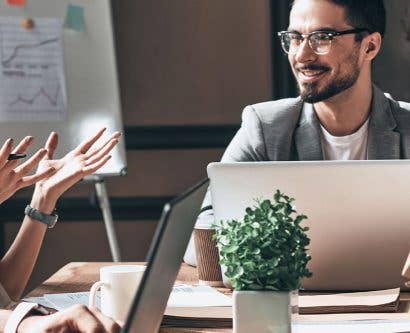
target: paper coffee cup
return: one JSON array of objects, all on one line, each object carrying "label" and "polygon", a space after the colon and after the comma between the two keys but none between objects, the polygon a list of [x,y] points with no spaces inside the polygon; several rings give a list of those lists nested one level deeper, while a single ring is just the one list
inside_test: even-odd
[{"label": "paper coffee cup", "polygon": [[223,286],[221,270],[219,262],[219,255],[216,241],[213,239],[214,231],[211,227],[214,219],[212,215],[199,216],[194,229],[194,239],[199,281],[199,285],[206,285],[216,287]]}]

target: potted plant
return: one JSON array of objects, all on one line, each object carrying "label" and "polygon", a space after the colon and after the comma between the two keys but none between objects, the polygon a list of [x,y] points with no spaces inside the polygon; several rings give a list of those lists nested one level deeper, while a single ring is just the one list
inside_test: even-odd
[{"label": "potted plant", "polygon": [[307,247],[310,241],[306,233],[309,228],[301,226],[301,222],[308,217],[304,215],[298,215],[292,205],[294,199],[287,196],[277,190],[272,200],[257,200],[254,208],[247,208],[243,220],[235,220],[223,221],[214,225],[215,235],[220,252],[220,262],[234,290],[233,295],[233,327],[235,333],[286,333],[291,332],[291,313],[297,312],[297,291],[301,285],[301,280],[305,277],[310,277],[311,273],[307,268],[310,257],[307,253]]}]

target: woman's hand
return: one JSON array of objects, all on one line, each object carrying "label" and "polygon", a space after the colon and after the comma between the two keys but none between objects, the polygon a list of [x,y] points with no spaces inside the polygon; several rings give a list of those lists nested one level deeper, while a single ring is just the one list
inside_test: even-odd
[{"label": "woman's hand", "polygon": [[[26,162],[18,166],[18,161],[8,161],[8,156],[12,149],[12,142],[7,142],[0,150],[0,198],[4,200],[14,193],[18,188],[29,185],[36,182],[34,193],[30,205],[34,208],[46,214],[51,214],[55,206],[57,200],[65,191],[82,178],[96,171],[106,163],[110,157],[109,153],[119,141],[120,133],[116,132],[98,148],[92,149],[93,144],[103,135],[104,128],[62,158],[53,160],[53,155],[57,146],[58,138],[57,133],[51,133],[46,143],[45,149],[41,150]],[[20,298],[26,285],[39,253],[47,226],[43,223],[39,223],[33,218],[26,216],[16,238],[0,262],[0,282],[11,298],[16,299]],[[14,153],[24,153],[32,140],[32,138],[25,138],[15,149]],[[26,176],[27,172],[41,160],[36,174],[32,176]]]},{"label": "woman's hand", "polygon": [[9,139],[4,143],[0,150],[0,203],[2,203],[14,194],[19,189],[32,185],[38,181],[50,176],[54,172],[54,168],[51,166],[46,166],[33,175],[27,175],[31,170],[37,166],[41,159],[45,157],[47,153],[47,149],[41,149],[35,153],[32,157],[20,165],[18,160],[8,160],[9,153],[25,153],[30,145],[33,141],[33,137],[27,136],[20,142],[13,151],[13,140]]},{"label": "woman's hand", "polygon": [[121,326],[112,319],[103,315],[100,311],[94,308],[89,308],[82,305],[75,305],[65,310],[57,312],[51,315],[45,316],[34,316],[25,318],[18,327],[17,332],[20,333],[55,332],[74,332],[78,333],[87,332],[100,332],[115,333],[120,332]]},{"label": "woman's hand", "polygon": [[[57,160],[52,160],[58,141],[58,135],[54,132],[51,133],[46,143],[45,147],[46,153],[39,165],[38,171],[42,173],[51,168],[56,171],[37,182],[33,198],[33,200],[39,200],[43,202],[42,207],[38,207],[45,213],[51,213],[58,198],[68,189],[73,185],[86,176],[96,171],[104,165],[111,157],[109,154],[118,142],[121,132],[116,132],[98,148],[91,150],[91,148],[97,140],[101,137],[105,130],[104,127],[94,135],[86,140],[77,147],[62,158]],[[38,202],[35,206],[39,206]]]}]

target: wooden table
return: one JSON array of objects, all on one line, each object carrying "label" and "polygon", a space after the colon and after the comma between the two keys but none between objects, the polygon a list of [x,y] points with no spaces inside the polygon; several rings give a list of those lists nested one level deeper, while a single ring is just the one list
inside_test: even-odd
[{"label": "wooden table", "polygon": [[[112,262],[91,262],[87,263],[81,262],[73,262],[63,267],[38,287],[27,295],[28,297],[35,296],[42,296],[48,293],[58,293],[86,291],[90,289],[93,283],[99,280],[99,269],[101,266],[112,265]],[[307,315],[297,315],[295,319],[298,321],[325,321],[370,319],[410,319],[410,293],[402,293],[400,298],[401,300],[399,313],[371,313],[349,314]],[[183,264],[177,278],[176,283],[197,284],[198,278],[196,269],[185,264]],[[231,333],[232,329],[220,329],[166,328],[161,328],[160,332],[165,333],[174,333],[178,332],[185,333]],[[129,263],[119,263],[122,264],[142,264],[133,262]]]},{"label": "wooden table", "polygon": [[[73,262],[64,266],[38,287],[28,294],[27,297],[38,296],[42,296],[45,294],[54,293],[77,292],[86,291],[90,289],[93,283],[99,280],[99,268],[108,265],[112,265],[115,263],[109,262]],[[177,278],[176,283],[194,284],[198,284],[197,270],[185,264],[183,264]],[[174,333],[178,332],[185,333],[231,333],[232,329],[219,329],[165,328],[161,328],[160,333]],[[120,264],[142,264],[144,263],[129,262],[117,263]]]}]

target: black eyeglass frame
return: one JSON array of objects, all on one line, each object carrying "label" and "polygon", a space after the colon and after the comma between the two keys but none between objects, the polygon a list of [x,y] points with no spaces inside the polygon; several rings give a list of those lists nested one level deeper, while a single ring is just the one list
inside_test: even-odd
[{"label": "black eyeglass frame", "polygon": [[277,33],[281,40],[282,47],[285,53],[289,54],[289,52],[285,49],[282,36],[289,33],[295,34],[300,36],[301,37],[301,41],[303,44],[304,39],[307,38],[310,46],[315,53],[317,53],[315,51],[312,47],[310,37],[318,33],[322,33],[327,35],[329,37],[329,41],[332,41],[334,37],[349,34],[355,34],[363,32],[367,32],[371,33],[370,29],[364,28],[353,28],[355,29],[350,29],[342,31],[323,30],[319,30],[311,32],[307,34],[302,34],[296,31],[281,31]]}]

